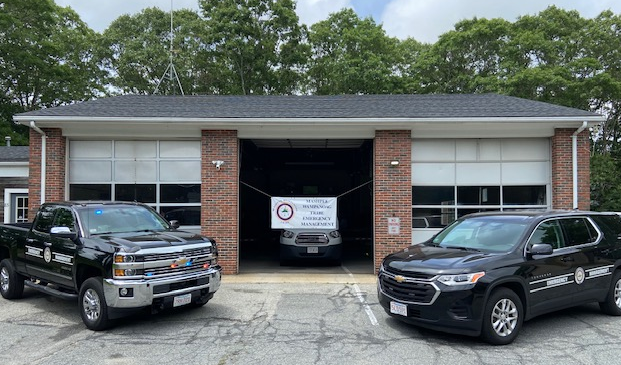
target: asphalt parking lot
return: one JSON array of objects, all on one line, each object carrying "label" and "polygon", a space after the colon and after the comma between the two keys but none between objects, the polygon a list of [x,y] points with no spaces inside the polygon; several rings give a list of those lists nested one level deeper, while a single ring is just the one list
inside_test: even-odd
[{"label": "asphalt parking lot", "polygon": [[378,303],[374,276],[369,274],[353,274],[343,269],[343,273],[247,274],[225,277],[222,286],[210,303],[200,309],[183,309],[152,315],[140,315],[120,320],[115,327],[105,332],[93,332],[86,329],[80,319],[76,303],[63,301],[26,289],[24,298],[17,301],[0,300],[0,364],[255,364],[521,364],[618,364],[621,357],[621,318],[602,315],[596,305],[578,307],[535,319],[525,324],[518,339],[509,346],[493,347],[473,338],[418,329],[395,320],[386,315]]}]

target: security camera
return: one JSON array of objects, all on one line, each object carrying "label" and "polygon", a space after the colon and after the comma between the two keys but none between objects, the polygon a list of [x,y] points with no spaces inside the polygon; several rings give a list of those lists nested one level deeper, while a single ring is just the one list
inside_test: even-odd
[{"label": "security camera", "polygon": [[224,163],[224,161],[220,160],[216,160],[212,161],[212,164],[214,164],[217,170],[220,170],[221,167]]}]

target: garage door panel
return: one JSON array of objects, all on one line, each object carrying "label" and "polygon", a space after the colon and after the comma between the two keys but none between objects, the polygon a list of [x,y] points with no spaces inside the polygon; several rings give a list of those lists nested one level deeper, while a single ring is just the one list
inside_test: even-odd
[{"label": "garage door panel", "polygon": [[451,163],[412,163],[412,180],[414,185],[453,185],[455,181],[455,166]]},{"label": "garage door panel", "polygon": [[194,182],[201,181],[201,166],[200,161],[160,161],[160,176],[159,180],[163,182]]},{"label": "garage door panel", "polygon": [[414,140],[412,146],[412,161],[454,161],[455,157],[455,141],[451,140]]},{"label": "garage door panel", "polygon": [[71,141],[69,147],[69,158],[112,158],[112,141]]},{"label": "garage door panel", "polygon": [[157,146],[155,141],[117,141],[115,144],[115,157],[120,158],[155,158],[157,153]]},{"label": "garage door panel", "polygon": [[70,161],[69,166],[69,180],[72,182],[108,182],[112,181],[112,170],[111,161],[81,160]]},{"label": "garage door panel", "polygon": [[499,185],[501,173],[500,163],[456,163],[456,185]]},{"label": "garage door panel", "polygon": [[550,168],[548,162],[510,162],[512,163],[505,162],[502,167],[502,181],[504,185],[513,184],[528,184],[543,185],[548,184],[550,177]]},{"label": "garage door panel", "polygon": [[510,139],[502,141],[502,155],[503,161],[528,161],[526,160],[536,161],[549,160],[550,152],[549,141],[546,139]]},{"label": "garage door panel", "polygon": [[157,180],[156,167],[156,161],[115,161],[115,181],[122,182],[153,182]]}]

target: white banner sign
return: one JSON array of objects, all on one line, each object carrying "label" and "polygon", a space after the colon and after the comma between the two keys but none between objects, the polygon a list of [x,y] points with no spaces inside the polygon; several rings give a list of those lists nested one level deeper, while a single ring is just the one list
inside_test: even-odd
[{"label": "white banner sign", "polygon": [[297,198],[271,197],[271,222],[271,229],[291,229],[295,228],[314,229],[337,229],[337,198]]}]

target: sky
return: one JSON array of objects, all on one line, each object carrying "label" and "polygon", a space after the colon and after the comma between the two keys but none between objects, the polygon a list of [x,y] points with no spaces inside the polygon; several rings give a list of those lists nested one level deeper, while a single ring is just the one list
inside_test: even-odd
[{"label": "sky", "polygon": [[[538,0],[364,0],[297,0],[297,12],[301,22],[310,26],[318,21],[325,20],[330,14],[345,8],[353,8],[360,18],[372,17],[377,24],[381,24],[388,35],[402,39],[410,37],[422,42],[434,43],[441,34],[454,29],[455,24],[463,19],[480,18],[503,18],[513,22],[520,16],[537,14],[549,6],[554,5],[562,9],[579,11],[582,17],[589,18],[595,17],[603,11],[610,10],[617,14],[621,14],[621,0],[558,0],[554,1]],[[54,0],[59,6],[69,6],[79,14],[82,20],[97,32],[103,32],[111,22],[121,15],[139,13],[143,8],[156,7],[169,11],[171,7],[175,10],[185,8],[198,10],[198,0]]]}]

